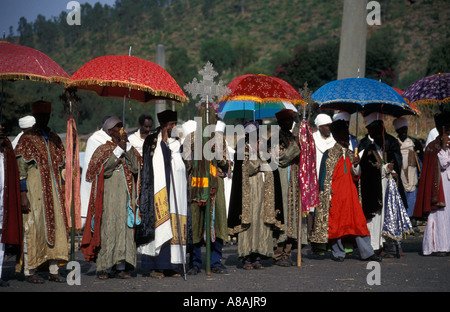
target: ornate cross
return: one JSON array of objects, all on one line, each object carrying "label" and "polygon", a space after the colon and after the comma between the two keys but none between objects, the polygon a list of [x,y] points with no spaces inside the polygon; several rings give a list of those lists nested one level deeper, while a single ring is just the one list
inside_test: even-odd
[{"label": "ornate cross", "polygon": [[199,74],[203,77],[203,81],[199,82],[195,77],[193,81],[185,85],[185,90],[191,94],[194,99],[198,96],[202,97],[196,105],[198,107],[203,103],[208,104],[212,101],[217,97],[222,97],[230,93],[232,91],[225,86],[224,85],[221,79],[218,84],[215,84],[213,80],[219,74],[214,71],[212,64],[208,61],[202,70],[199,71]]}]

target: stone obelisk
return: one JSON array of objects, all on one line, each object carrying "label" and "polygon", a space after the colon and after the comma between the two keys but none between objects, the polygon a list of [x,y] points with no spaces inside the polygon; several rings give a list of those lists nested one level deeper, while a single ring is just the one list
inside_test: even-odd
[{"label": "stone obelisk", "polygon": [[[165,54],[164,45],[160,44],[157,45],[156,54],[156,64],[162,67],[163,68],[165,68]],[[159,101],[155,101],[155,115],[153,116],[154,122],[154,129],[159,126],[159,122],[157,118],[157,114],[162,111],[166,110],[166,101],[164,100],[157,100]]]},{"label": "stone obelisk", "polygon": [[342,20],[340,46],[338,68],[338,79],[351,78],[358,77],[358,71],[359,73],[359,77],[364,77],[365,73],[366,53],[367,23],[367,0],[344,0],[343,15]]}]

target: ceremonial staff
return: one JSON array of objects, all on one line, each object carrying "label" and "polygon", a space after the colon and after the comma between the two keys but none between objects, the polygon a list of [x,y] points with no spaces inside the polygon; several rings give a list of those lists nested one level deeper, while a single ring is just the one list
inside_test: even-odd
[{"label": "ceremonial staff", "polygon": [[[195,77],[191,83],[186,84],[185,88],[194,98],[198,96],[202,97],[197,105],[197,106],[201,112],[202,102],[205,108],[205,121],[207,127],[211,122],[210,110],[211,108],[209,102],[214,100],[215,97],[219,98],[224,96],[231,91],[220,81],[216,85],[213,80],[218,74],[214,70],[211,63],[207,62],[206,66],[198,72],[203,78],[203,82],[198,82]],[[205,212],[205,229],[206,235],[205,239],[206,249],[206,276],[211,274],[210,262],[211,230],[211,184],[212,180],[210,171],[211,167],[210,159],[205,159],[203,152],[204,143],[203,133],[203,129],[197,129],[195,135],[195,144],[201,141],[201,158],[194,152],[194,161],[200,161],[200,166],[204,171],[200,171],[200,175],[195,177],[197,179],[201,182],[202,191],[201,195],[204,195],[206,190],[206,198],[203,199],[206,201]],[[202,126],[202,123],[197,123],[197,128]],[[199,197],[198,200],[202,200],[202,196]],[[194,151],[198,151],[197,146]],[[198,184],[196,187],[199,188]]]},{"label": "ceremonial staff", "polygon": [[[299,195],[297,209],[298,207],[298,244],[297,267],[301,267],[301,263],[302,255],[301,257],[302,234],[302,223],[303,211],[309,211],[311,205],[316,205],[318,201],[317,183],[309,185],[301,185],[299,180]],[[300,122],[298,138],[300,146],[302,141],[301,142],[302,129],[304,130],[303,133],[306,137],[304,139],[308,147],[312,150],[312,155],[311,159],[307,159],[307,161],[311,161],[311,165],[315,167],[315,145],[310,132],[310,128],[307,120],[306,115],[310,116],[310,112],[311,106],[314,102],[311,97],[312,93],[308,89],[308,85],[306,81],[303,89],[299,90],[299,93],[304,100],[303,107],[303,115]],[[307,175],[316,174],[311,172],[310,167],[306,168],[300,163],[305,161],[304,156],[305,151],[301,149],[301,154],[299,166],[299,179],[303,172],[303,176]],[[304,201],[302,191],[305,186],[310,191],[304,196],[308,197]],[[308,106],[308,112],[306,111]]]}]

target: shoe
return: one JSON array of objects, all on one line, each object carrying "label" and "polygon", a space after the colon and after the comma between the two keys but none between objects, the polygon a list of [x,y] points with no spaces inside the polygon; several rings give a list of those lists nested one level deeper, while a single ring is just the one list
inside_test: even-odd
[{"label": "shoe", "polygon": [[344,259],[346,258],[342,257],[336,257],[332,255],[331,254],[331,258],[333,261],[340,262],[344,262]]},{"label": "shoe", "polygon": [[362,260],[365,261],[371,261],[382,262],[382,257],[378,256],[380,255],[374,254],[373,255],[365,259]]},{"label": "shoe", "polygon": [[200,268],[196,266],[192,266],[187,273],[189,275],[196,275],[201,272]]}]

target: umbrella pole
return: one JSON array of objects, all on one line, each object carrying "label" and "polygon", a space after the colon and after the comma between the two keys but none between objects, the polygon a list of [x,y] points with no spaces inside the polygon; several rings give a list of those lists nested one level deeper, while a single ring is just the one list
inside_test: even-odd
[{"label": "umbrella pole", "polygon": [[358,121],[359,117],[358,112],[358,108],[356,111],[356,132],[355,130],[356,144],[357,146],[355,146],[355,158],[358,154],[358,147],[359,147],[358,144]]},{"label": "umbrella pole", "polygon": [[[206,275],[209,276],[211,275],[210,259],[211,251],[211,234],[210,230],[211,202],[211,183],[208,183],[207,200],[205,209],[205,213],[206,241]],[[208,96],[207,94],[206,109],[206,123],[207,127],[210,123],[210,120],[208,102]],[[208,160],[207,170],[210,170],[210,161]]]},{"label": "umbrella pole", "polygon": [[3,95],[4,97],[3,90],[3,80],[1,80],[1,95],[0,110],[0,126],[2,123],[2,117],[3,101]]},{"label": "umbrella pole", "polygon": [[[71,197],[70,211],[71,217],[71,247],[70,245],[71,251],[71,261],[75,261],[75,209],[73,201],[73,184],[72,182],[70,191]],[[69,101],[69,120],[72,120],[73,116],[72,109],[72,103],[73,102]],[[73,159],[70,159],[72,160],[68,160],[72,163],[72,172],[70,172],[71,179],[72,178],[73,178],[72,174],[73,170]],[[72,137],[70,139],[73,143],[73,132],[71,131],[70,130],[70,134]],[[72,151],[74,151],[75,144],[72,144],[71,149],[72,147]]]},{"label": "umbrella pole", "polygon": [[122,120],[124,129],[125,129],[125,118],[126,102],[126,96],[124,96],[123,101],[123,116]]}]

